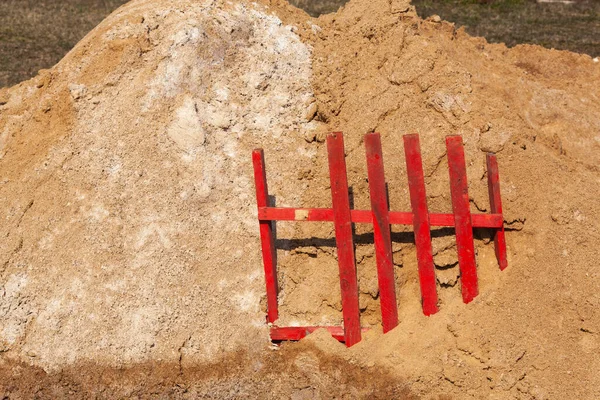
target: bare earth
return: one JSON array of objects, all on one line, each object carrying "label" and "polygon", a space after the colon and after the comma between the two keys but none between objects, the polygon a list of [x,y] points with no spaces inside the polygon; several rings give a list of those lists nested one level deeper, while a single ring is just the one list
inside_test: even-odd
[{"label": "bare earth", "polygon": [[[595,268],[599,243],[600,65],[589,56],[528,46],[491,45],[443,21],[422,20],[405,0],[353,0],[338,13],[315,19],[278,0],[255,5],[243,2],[138,0],[121,7],[78,44],[57,66],[13,88],[0,90],[0,353],[0,396],[16,397],[320,398],[593,399],[600,398],[600,272]],[[470,305],[462,304],[452,231],[433,232],[441,312],[428,318],[421,313],[415,251],[409,229],[393,228],[400,326],[386,335],[381,334],[371,228],[356,225],[362,326],[373,328],[360,343],[349,350],[322,331],[274,350],[267,336],[263,280],[250,156],[253,147],[265,147],[270,188],[279,206],[330,206],[324,135],[331,130],[345,131],[348,170],[355,208],[370,208],[362,136],[369,131],[381,132],[392,210],[410,210],[401,134],[420,132],[430,211],[450,212],[444,136],[459,133],[464,138],[473,213],[488,211],[484,155],[490,151],[498,154],[509,254],[509,269],[499,272],[488,234],[478,231],[476,245],[481,294]],[[332,225],[278,224],[282,324],[338,324],[342,321]]]}]

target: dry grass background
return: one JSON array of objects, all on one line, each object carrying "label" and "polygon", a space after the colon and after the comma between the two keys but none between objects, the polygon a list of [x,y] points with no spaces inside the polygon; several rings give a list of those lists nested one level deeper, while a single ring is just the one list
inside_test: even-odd
[{"label": "dry grass background", "polygon": [[420,15],[424,17],[436,14],[465,28],[471,35],[484,37],[490,42],[504,42],[510,47],[522,43],[536,44],[549,48],[568,50],[600,57],[600,0],[578,0],[571,4],[555,3],[538,3],[533,0],[413,0]]},{"label": "dry grass background", "polygon": [[[468,33],[475,36],[482,36],[493,43],[504,42],[510,47],[522,43],[536,44],[546,47],[585,53],[594,56],[600,56],[600,0],[570,0],[572,4],[556,3],[539,3],[535,0],[411,0],[420,16],[425,18],[435,14],[460,26],[464,26]],[[313,16],[335,11],[347,1],[345,0],[290,0],[291,3],[305,9]]]},{"label": "dry grass background", "polygon": [[34,76],[38,70],[50,67],[58,62],[78,41],[111,12],[127,0],[0,0],[0,87],[12,85]]},{"label": "dry grass background", "polygon": [[[509,47],[521,43],[532,43],[551,48],[563,49],[600,56],[600,0],[579,0],[572,4],[540,4],[533,0],[412,0],[422,18],[435,14],[466,28],[470,34],[485,37],[491,42],[505,42]],[[0,0],[0,87],[10,86],[35,75],[39,69],[48,68],[60,60],[78,41],[107,15],[127,0]],[[314,16],[335,11],[347,0],[289,0],[293,4],[299,6]]]}]

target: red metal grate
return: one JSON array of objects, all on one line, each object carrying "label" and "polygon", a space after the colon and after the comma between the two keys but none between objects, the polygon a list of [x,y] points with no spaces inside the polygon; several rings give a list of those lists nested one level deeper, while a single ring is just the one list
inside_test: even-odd
[{"label": "red metal grate", "polygon": [[[253,150],[253,161],[261,241],[267,293],[267,321],[270,325],[270,336],[273,341],[298,340],[319,328],[325,328],[337,339],[351,346],[361,340],[360,315],[352,223],[369,223],[373,225],[383,330],[387,332],[398,325],[398,312],[396,296],[390,230],[392,224],[412,225],[414,229],[423,311],[426,316],[438,312],[438,300],[431,242],[431,226],[455,228],[463,301],[468,304],[478,293],[478,288],[473,236],[473,228],[489,228],[495,230],[494,240],[496,256],[501,270],[507,268],[507,261],[497,160],[495,154],[487,154],[488,186],[491,209],[491,214],[471,214],[470,209],[463,144],[461,136],[447,136],[446,142],[451,188],[453,214],[429,213],[428,209],[419,138],[416,134],[404,136],[405,154],[412,212],[395,212],[389,210],[380,137],[379,133],[370,133],[365,136],[365,141],[371,203],[372,210],[351,210],[349,200],[343,136],[340,131],[328,135],[327,144],[332,196],[332,208],[285,208],[269,206],[264,154],[262,149]],[[278,318],[278,292],[276,258],[273,223],[277,221],[327,221],[334,222],[338,260],[342,301],[343,327],[319,327],[315,326],[295,327],[281,327],[274,325]]]}]

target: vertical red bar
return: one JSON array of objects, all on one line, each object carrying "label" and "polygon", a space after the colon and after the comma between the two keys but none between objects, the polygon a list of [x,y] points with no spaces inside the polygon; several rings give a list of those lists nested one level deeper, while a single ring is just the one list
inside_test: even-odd
[{"label": "vertical red bar", "polygon": [[478,293],[478,287],[472,224],[468,191],[468,186],[463,145],[461,136],[447,136],[446,142],[449,170],[452,202],[455,219],[456,242],[457,244],[459,267],[461,272],[461,283],[463,300],[466,304],[474,299]]},{"label": "vertical red bar", "polygon": [[327,140],[327,144],[331,187],[335,230],[343,311],[345,344],[349,347],[361,340],[360,317],[357,280],[352,227],[345,158],[343,136],[341,132],[329,133]]},{"label": "vertical red bar", "polygon": [[416,133],[403,136],[404,142],[406,163],[412,211],[413,211],[413,222],[417,254],[423,313],[428,316],[434,314],[438,311],[438,298],[436,288],[436,281],[432,250],[429,215],[427,203],[426,190],[423,171],[419,137]]},{"label": "vertical red bar", "polygon": [[[503,214],[500,190],[499,173],[496,155],[489,153],[486,156],[488,179],[488,187],[491,213]],[[507,258],[504,225],[495,232],[494,238],[495,250],[500,269],[503,270],[507,267]]]},{"label": "vertical red bar", "polygon": [[370,133],[365,136],[366,153],[368,172],[370,195],[373,217],[374,237],[381,308],[383,331],[385,333],[398,326],[398,314],[395,287],[395,278],[393,265],[388,202],[386,188],[380,136],[378,133]]},{"label": "vertical red bar", "polygon": [[[267,321],[273,324],[278,318],[278,288],[276,258],[276,253],[272,221],[266,221],[260,220],[260,233],[267,294]],[[252,154],[257,202],[257,207],[268,207],[268,187],[267,185],[264,153],[262,149],[255,149]]]}]

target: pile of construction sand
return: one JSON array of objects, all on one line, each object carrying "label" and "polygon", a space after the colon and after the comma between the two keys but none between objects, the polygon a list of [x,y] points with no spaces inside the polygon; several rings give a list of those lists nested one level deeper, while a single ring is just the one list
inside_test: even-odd
[{"label": "pile of construction sand", "polygon": [[[530,46],[492,45],[436,18],[422,21],[406,0],[353,0],[338,13],[314,19],[282,2],[136,0],[120,8],[83,39],[57,66],[0,94],[0,396],[48,398],[85,397],[340,398],[492,398],[501,399],[600,398],[600,270],[597,265],[599,244],[600,66],[588,56]],[[433,236],[441,312],[429,318],[421,313],[415,249],[407,227],[393,227],[400,325],[385,336],[381,332],[371,227],[357,224],[357,256],[363,326],[372,328],[359,344],[349,350],[322,331],[274,350],[265,323],[265,295],[250,154],[254,147],[265,147],[270,190],[279,206],[330,207],[330,197],[324,136],[329,130],[345,131],[349,179],[356,208],[370,208],[362,136],[371,130],[381,132],[392,210],[410,210],[401,135],[419,131],[431,212],[448,212],[451,208],[443,137],[458,133],[464,138],[473,211],[488,212],[484,152],[498,153],[510,266],[501,273],[486,231],[475,235],[481,294],[469,305],[462,304],[453,233],[441,230]],[[278,227],[282,324],[340,324],[341,311],[332,224],[280,223]]]}]

